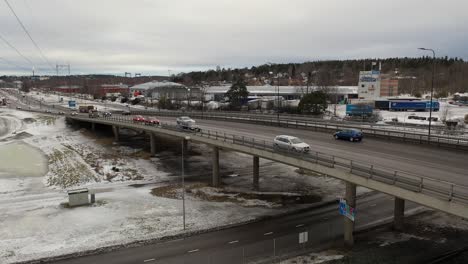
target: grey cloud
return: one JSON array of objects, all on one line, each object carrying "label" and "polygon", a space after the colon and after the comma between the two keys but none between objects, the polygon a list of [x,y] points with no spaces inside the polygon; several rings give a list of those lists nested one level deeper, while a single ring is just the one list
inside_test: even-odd
[{"label": "grey cloud", "polygon": [[[229,67],[240,67],[269,62],[296,62],[318,59],[339,59],[373,57],[417,56],[424,55],[416,47],[425,46],[435,48],[440,56],[456,56],[468,59],[467,47],[468,41],[468,17],[464,13],[468,8],[468,2],[463,0],[434,1],[412,0],[377,1],[365,0],[358,1],[328,0],[313,1],[303,0],[259,0],[255,1],[243,0],[230,1],[224,0],[119,1],[65,0],[9,0],[51,62],[65,63],[70,62],[74,70],[80,73],[133,71],[138,72],[165,74],[169,68],[172,72],[212,68],[218,65]],[[0,32],[23,53],[34,61],[37,67],[44,71],[47,67],[20,28],[4,3],[0,1]],[[31,67],[13,51],[0,42],[0,56],[26,68]],[[0,74],[19,71],[0,61]]]}]

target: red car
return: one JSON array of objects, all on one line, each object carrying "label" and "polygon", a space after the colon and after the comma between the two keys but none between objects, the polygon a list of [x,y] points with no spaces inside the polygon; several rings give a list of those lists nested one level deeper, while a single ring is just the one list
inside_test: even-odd
[{"label": "red car", "polygon": [[160,123],[160,121],[158,119],[154,118],[149,118],[145,120],[145,125],[150,125],[154,126],[155,125],[159,125]]},{"label": "red car", "polygon": [[138,115],[134,117],[133,118],[133,122],[145,122],[145,118],[143,116],[139,115]]}]

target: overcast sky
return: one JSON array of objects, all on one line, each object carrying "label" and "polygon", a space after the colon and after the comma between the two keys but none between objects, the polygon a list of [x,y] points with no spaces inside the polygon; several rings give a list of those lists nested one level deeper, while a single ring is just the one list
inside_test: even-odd
[{"label": "overcast sky", "polygon": [[[285,1],[275,0],[8,0],[51,64],[71,64],[72,74],[93,73],[110,73],[121,74],[125,72],[167,75],[169,70],[173,73],[184,71],[214,69],[218,64],[222,67],[243,67],[267,63],[300,62],[311,60],[419,56],[427,54],[416,49],[421,46],[435,49],[438,56],[456,56],[468,60],[468,0],[289,0]],[[4,0],[0,0],[0,35],[13,45],[35,65],[38,74],[51,74],[52,69],[41,56],[20,26]],[[0,39],[0,74],[28,74],[33,65],[20,56]]]}]

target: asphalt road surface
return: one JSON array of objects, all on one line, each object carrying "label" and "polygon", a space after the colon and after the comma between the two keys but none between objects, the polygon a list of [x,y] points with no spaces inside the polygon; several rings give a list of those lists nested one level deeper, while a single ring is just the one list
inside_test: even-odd
[{"label": "asphalt road surface", "polygon": [[[187,238],[132,248],[128,248],[108,253],[52,262],[59,264],[76,264],[81,263],[94,264],[111,263],[115,264],[140,263],[210,263],[237,264],[242,263],[243,259],[248,260],[271,257],[276,252],[288,252],[299,249],[298,236],[299,232],[308,231],[308,248],[328,242],[333,236],[337,240],[342,239],[343,227],[343,217],[338,212],[338,203],[305,212],[295,213],[281,217],[222,230],[193,236]],[[380,193],[373,193],[357,200],[356,229],[370,224],[389,219],[393,216],[393,198]],[[407,202],[406,211],[418,209],[418,205]]]},{"label": "asphalt road surface", "polygon": [[[299,137],[311,146],[311,151],[316,151],[369,164],[373,164],[382,167],[390,169],[452,182],[468,186],[468,152],[464,151],[459,151],[409,143],[391,141],[387,141],[382,139],[366,138],[361,142],[350,142],[342,140],[335,140],[330,133],[317,132],[306,130],[258,125],[252,124],[210,120],[196,120],[201,128],[217,130],[221,130],[238,135],[272,141],[275,136],[285,134]],[[174,118],[168,117],[158,117],[161,121],[168,122],[174,122]]]}]

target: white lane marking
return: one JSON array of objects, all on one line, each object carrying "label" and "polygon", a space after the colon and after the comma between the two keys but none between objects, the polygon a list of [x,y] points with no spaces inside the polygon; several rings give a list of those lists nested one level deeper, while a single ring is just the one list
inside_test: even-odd
[{"label": "white lane marking", "polygon": [[273,234],[273,232],[268,232],[263,234],[265,235],[265,236]]},{"label": "white lane marking", "polygon": [[232,244],[237,243],[240,241],[238,240],[234,240],[229,242],[228,243],[228,244]]},{"label": "white lane marking", "polygon": [[196,249],[188,251],[188,253],[192,253],[200,251],[198,250],[200,249]]},{"label": "white lane marking", "polygon": [[304,226],[304,224],[300,224],[296,225],[297,228],[300,227]]},{"label": "white lane marking", "polygon": [[378,204],[371,204],[370,207],[374,207]]},{"label": "white lane marking", "polygon": [[154,261],[156,260],[153,258],[149,259],[143,261],[144,263]]}]

